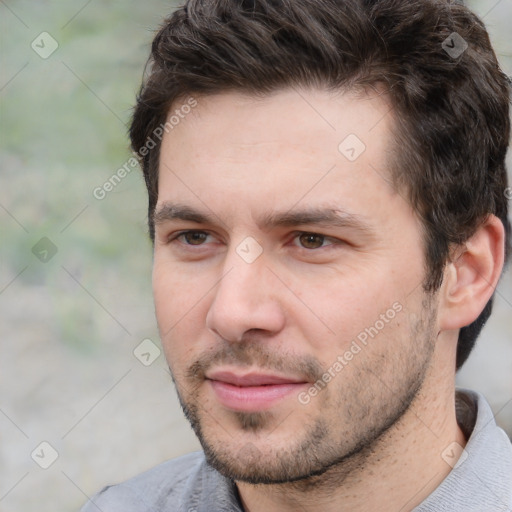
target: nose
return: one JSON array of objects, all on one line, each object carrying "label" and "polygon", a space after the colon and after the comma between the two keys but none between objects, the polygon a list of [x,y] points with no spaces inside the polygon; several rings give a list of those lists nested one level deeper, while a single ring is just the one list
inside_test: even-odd
[{"label": "nose", "polygon": [[224,268],[224,276],[218,284],[206,318],[206,327],[226,341],[241,342],[246,332],[256,330],[263,332],[268,335],[276,334],[283,329],[286,319],[280,298],[283,292],[282,285],[267,267],[263,255],[251,263],[246,263],[235,253],[226,258]]}]

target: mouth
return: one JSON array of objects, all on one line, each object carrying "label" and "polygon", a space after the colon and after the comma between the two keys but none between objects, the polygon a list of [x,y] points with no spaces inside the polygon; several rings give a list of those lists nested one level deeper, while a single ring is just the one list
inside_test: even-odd
[{"label": "mouth", "polygon": [[214,371],[206,375],[207,382],[211,387],[218,401],[225,407],[232,410],[244,412],[256,412],[266,410],[294,394],[296,395],[309,383],[303,379],[266,373],[247,373],[243,374],[229,371]]}]

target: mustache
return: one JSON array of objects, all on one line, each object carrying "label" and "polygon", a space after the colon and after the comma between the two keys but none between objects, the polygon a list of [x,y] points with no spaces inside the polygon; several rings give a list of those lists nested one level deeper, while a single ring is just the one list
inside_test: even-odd
[{"label": "mustache", "polygon": [[267,348],[256,342],[243,342],[235,344],[230,344],[226,342],[220,347],[203,354],[186,370],[185,375],[188,380],[198,382],[205,379],[207,371],[215,366],[230,365],[241,367],[256,367],[261,370],[282,373],[302,378],[306,381],[315,382],[322,377],[324,370],[318,359],[308,356],[299,356],[295,354],[280,354]]}]

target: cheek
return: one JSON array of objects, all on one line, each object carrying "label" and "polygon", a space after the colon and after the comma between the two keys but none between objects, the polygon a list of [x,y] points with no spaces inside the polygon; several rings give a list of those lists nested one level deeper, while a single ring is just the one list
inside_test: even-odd
[{"label": "cheek", "polygon": [[196,275],[190,276],[175,269],[170,269],[159,261],[155,261],[153,272],[153,292],[156,316],[162,341],[166,345],[174,340],[189,339],[197,334],[204,325],[208,306],[207,302],[211,299],[208,294],[207,280],[201,278]]},{"label": "cheek", "polygon": [[314,345],[322,361],[326,353],[330,359],[346,351],[355,339],[364,342],[382,334],[389,335],[398,325],[400,314],[397,310],[403,310],[406,294],[401,290],[392,287],[392,283],[380,272],[370,276],[359,271],[358,275],[340,277],[334,275],[313,286],[302,287],[297,293],[298,301],[294,308],[296,321],[300,323],[301,329],[310,345]]},{"label": "cheek", "polygon": [[183,304],[179,299],[181,295],[181,285],[172,273],[167,270],[161,265],[155,263],[153,271],[153,294],[155,306],[155,310],[158,324],[162,337],[165,338],[165,334],[170,330],[175,323],[181,312],[181,308]]},{"label": "cheek", "polygon": [[204,352],[204,347],[202,347],[200,342],[202,331],[198,326],[198,322],[192,318],[185,317],[167,333],[161,333],[162,344],[165,356],[173,375],[179,379],[184,371],[189,368],[193,361],[197,359],[198,354]]},{"label": "cheek", "polygon": [[199,316],[204,314],[199,304],[191,309],[179,296],[167,301],[168,294],[156,309],[157,321],[164,353],[168,364],[175,378],[180,379],[182,374],[205,348],[202,343],[204,332],[204,321]]}]

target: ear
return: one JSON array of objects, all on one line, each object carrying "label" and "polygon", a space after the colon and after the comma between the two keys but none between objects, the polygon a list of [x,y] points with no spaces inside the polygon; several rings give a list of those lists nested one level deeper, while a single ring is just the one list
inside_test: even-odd
[{"label": "ear", "polygon": [[441,288],[438,320],[440,330],[446,330],[459,329],[472,323],[482,311],[494,292],[503,269],[505,248],[505,231],[502,223],[495,215],[490,215],[471,238],[463,245],[456,248],[451,261],[446,266],[443,283]]}]

